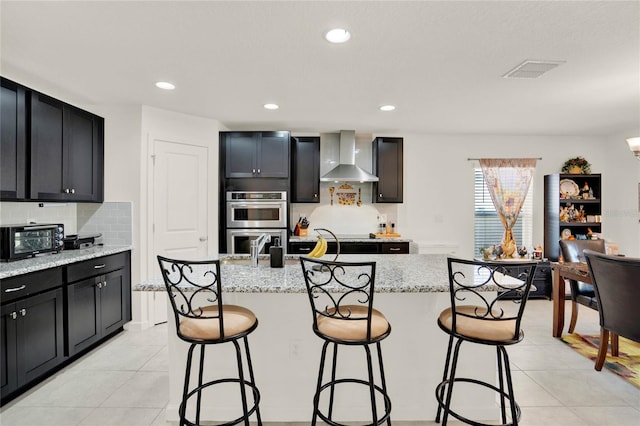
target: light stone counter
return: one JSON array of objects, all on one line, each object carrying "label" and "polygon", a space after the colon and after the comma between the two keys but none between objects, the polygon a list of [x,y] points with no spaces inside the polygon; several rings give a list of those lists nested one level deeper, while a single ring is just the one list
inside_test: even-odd
[{"label": "light stone counter", "polygon": [[[449,292],[446,255],[428,255],[408,254],[386,255],[349,255],[339,255],[338,261],[376,261],[375,290],[380,293],[404,293]],[[268,256],[261,256],[258,268],[249,267],[247,256],[220,256],[223,288],[224,292],[261,293],[305,293],[306,289],[298,256],[287,255],[284,268],[270,268]],[[165,287],[161,279],[153,279],[134,286],[134,291],[164,291]],[[336,255],[327,255],[322,259],[333,260]]]},{"label": "light stone counter", "polygon": [[90,259],[123,252],[131,250],[132,246],[95,246],[90,248],[73,250],[64,250],[59,253],[53,254],[46,254],[32,258],[17,261],[0,263],[0,279],[2,279],[65,265]]}]

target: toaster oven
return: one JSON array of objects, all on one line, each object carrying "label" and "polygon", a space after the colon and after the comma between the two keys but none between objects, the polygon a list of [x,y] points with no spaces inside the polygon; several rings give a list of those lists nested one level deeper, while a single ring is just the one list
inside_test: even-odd
[{"label": "toaster oven", "polygon": [[58,252],[63,249],[64,243],[64,228],[63,224],[17,224],[13,225],[0,225],[0,259],[4,261],[10,261],[24,259],[45,253]]}]

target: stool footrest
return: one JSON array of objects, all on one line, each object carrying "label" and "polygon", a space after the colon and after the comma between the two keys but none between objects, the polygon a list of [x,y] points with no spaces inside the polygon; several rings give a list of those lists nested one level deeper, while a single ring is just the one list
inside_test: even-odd
[{"label": "stool footrest", "polygon": [[[260,393],[256,385],[250,381],[244,380],[243,382],[245,386],[251,388],[254,399],[254,404],[248,408],[247,414],[225,423],[216,424],[218,426],[231,426],[242,422],[250,417],[256,410],[259,404],[260,398]],[[182,413],[186,406],[188,399],[196,395],[201,391],[208,387],[224,383],[236,383],[240,384],[240,379],[236,378],[223,378],[204,383],[202,385],[195,388],[188,393],[185,399],[179,406],[179,413]],[[181,420],[181,424],[185,424],[189,426],[199,426],[198,423],[194,423],[185,418]]]},{"label": "stool footrest", "polygon": [[[510,395],[506,392],[502,391],[497,387],[493,385],[476,379],[466,378],[455,378],[452,382],[463,382],[475,384],[488,388],[496,392],[510,401]],[[449,407],[448,413],[460,421],[475,426],[510,426],[514,424],[513,419],[511,423],[498,424],[494,423],[489,424],[476,421],[467,418],[455,412]],[[445,394],[445,388],[450,382],[450,380],[443,380],[436,388],[435,394],[439,405],[442,409],[445,409],[445,403],[442,398]],[[517,415],[517,422],[519,422],[521,414],[521,410],[518,404],[515,402],[515,407]]]},{"label": "stool footrest", "polygon": [[[334,381],[330,381],[322,385],[318,393],[314,397],[314,405],[319,406],[319,401],[321,393],[332,386],[347,383],[352,383],[364,385],[369,388],[369,382],[361,379],[349,378],[344,378],[342,379],[337,379]],[[383,415],[375,422],[366,426],[378,425],[386,422],[390,415],[391,407],[391,402],[389,397],[385,391],[379,386],[374,384],[374,389],[383,397],[385,409]],[[346,426],[342,423],[338,423],[330,419],[318,409],[316,414],[326,423],[332,426]]]}]

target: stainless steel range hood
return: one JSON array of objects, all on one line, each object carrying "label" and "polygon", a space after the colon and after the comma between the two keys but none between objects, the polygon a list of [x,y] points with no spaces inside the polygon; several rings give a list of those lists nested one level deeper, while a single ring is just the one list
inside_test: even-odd
[{"label": "stainless steel range hood", "polygon": [[333,182],[337,181],[348,182],[378,182],[378,177],[370,173],[355,165],[355,143],[356,145],[355,131],[349,130],[342,130],[340,133],[340,148],[339,165],[320,178],[320,182]]}]

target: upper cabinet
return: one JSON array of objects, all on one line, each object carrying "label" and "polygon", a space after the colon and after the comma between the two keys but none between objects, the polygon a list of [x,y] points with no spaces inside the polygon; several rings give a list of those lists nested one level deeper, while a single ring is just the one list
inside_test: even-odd
[{"label": "upper cabinet", "polygon": [[320,203],[319,189],[320,180],[320,137],[292,137],[292,158],[291,162],[292,178],[292,191],[291,202],[296,203]]},{"label": "upper cabinet", "polygon": [[0,199],[8,201],[25,199],[26,194],[26,146],[27,142],[26,121],[26,99],[25,88],[16,83],[2,78],[0,81],[1,85],[0,100],[1,107],[0,116]]},{"label": "upper cabinet", "polygon": [[225,178],[289,178],[290,133],[286,131],[271,131],[269,132],[220,132],[220,139],[224,154],[225,162]]},{"label": "upper cabinet", "polygon": [[2,83],[2,201],[17,200],[81,202],[103,202],[104,160],[104,119],[56,99],[4,79]]},{"label": "upper cabinet", "polygon": [[380,180],[373,183],[373,202],[378,203],[403,203],[403,138],[395,137],[378,137],[372,142],[373,146],[373,172]]},{"label": "upper cabinet", "polygon": [[37,92],[33,92],[31,100],[31,173],[30,197],[37,200],[54,201],[103,202],[103,152],[104,148],[103,133],[104,120],[102,118]]}]

